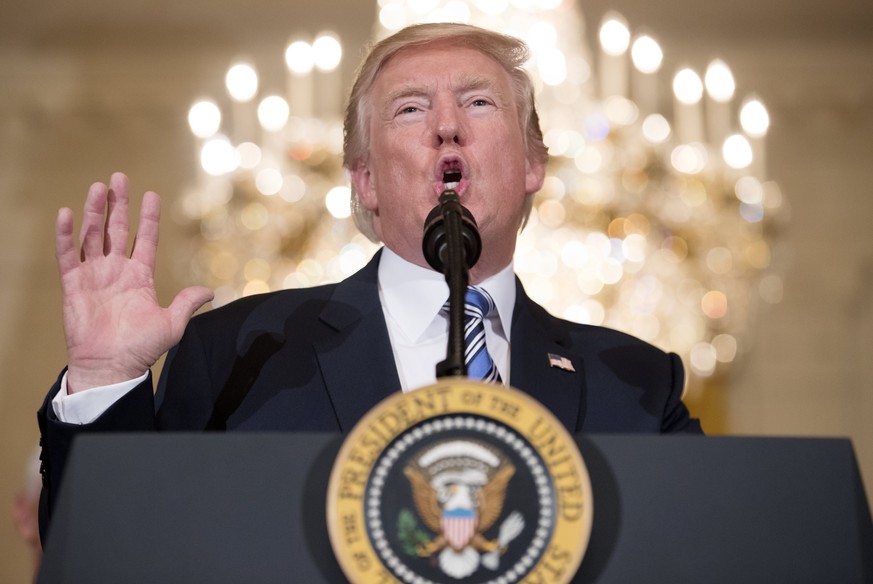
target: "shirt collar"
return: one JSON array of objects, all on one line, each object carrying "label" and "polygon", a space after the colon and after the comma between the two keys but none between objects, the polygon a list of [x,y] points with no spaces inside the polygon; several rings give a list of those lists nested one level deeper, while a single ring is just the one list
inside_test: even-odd
[{"label": "shirt collar", "polygon": [[[379,290],[384,310],[394,321],[408,339],[415,341],[421,336],[439,314],[448,297],[448,287],[442,274],[430,269],[416,265],[402,258],[388,248],[383,248],[378,269]],[[508,341],[516,294],[514,274],[511,263],[500,271],[477,285],[488,291],[495,303],[504,335]]]}]

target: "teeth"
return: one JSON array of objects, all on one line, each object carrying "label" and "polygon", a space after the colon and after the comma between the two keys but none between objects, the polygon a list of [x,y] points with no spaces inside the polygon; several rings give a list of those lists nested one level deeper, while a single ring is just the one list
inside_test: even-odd
[{"label": "teeth", "polygon": [[444,173],[443,181],[446,189],[454,189],[458,187],[460,183],[461,177],[461,173],[457,171],[448,171]]}]

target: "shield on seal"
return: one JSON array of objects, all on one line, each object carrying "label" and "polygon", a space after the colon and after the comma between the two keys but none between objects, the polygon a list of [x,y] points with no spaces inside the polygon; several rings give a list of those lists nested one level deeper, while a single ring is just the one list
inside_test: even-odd
[{"label": "shield on seal", "polygon": [[475,533],[477,515],[475,511],[471,509],[453,509],[451,510],[443,510],[441,521],[442,532],[453,549],[460,550],[466,546]]}]

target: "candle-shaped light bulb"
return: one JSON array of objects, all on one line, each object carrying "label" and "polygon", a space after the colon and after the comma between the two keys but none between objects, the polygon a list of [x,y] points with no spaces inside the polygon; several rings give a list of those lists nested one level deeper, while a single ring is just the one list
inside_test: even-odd
[{"label": "candle-shaped light bulb", "polygon": [[723,61],[716,59],[709,64],[704,77],[704,81],[708,98],[706,105],[706,113],[708,140],[712,143],[723,142],[732,131],[731,116],[731,102],[734,96],[736,86],[734,78],[729,68]]},{"label": "candle-shaped light bulb", "polygon": [[631,57],[637,70],[641,73],[657,73],[664,59],[664,53],[657,41],[648,35],[639,35],[631,47]]},{"label": "candle-shaped light bulb", "polygon": [[312,71],[314,64],[314,58],[312,45],[306,41],[298,40],[289,44],[285,52],[285,60],[289,71],[298,75],[302,75]]},{"label": "candle-shaped light bulb", "polygon": [[234,65],[229,69],[226,78],[226,86],[231,97],[238,102],[248,102],[257,94],[258,88],[258,76],[253,66],[247,63],[242,62]]},{"label": "candle-shaped light bulb", "polygon": [[723,61],[716,59],[709,64],[706,71],[704,80],[708,95],[714,100],[721,103],[728,102],[733,98],[736,86],[734,78],[730,69]]},{"label": "candle-shaped light bulb", "polygon": [[698,74],[689,68],[684,68],[677,73],[673,81],[673,89],[676,97],[682,104],[692,105],[697,103],[701,100],[703,93],[703,85]]},{"label": "candle-shaped light bulb", "polygon": [[745,137],[740,134],[735,134],[728,137],[724,142],[722,149],[723,158],[730,167],[736,169],[743,169],[749,167],[752,163],[754,158],[751,144]]},{"label": "candle-shaped light bulb", "polygon": [[628,49],[630,38],[630,34],[626,20],[619,13],[611,12],[605,16],[600,28],[599,35],[601,45],[605,53],[609,55],[616,56],[624,54]]},{"label": "candle-shaped light bulb", "polygon": [[285,52],[285,59],[289,74],[287,78],[287,95],[291,110],[296,117],[307,118],[312,117],[313,111],[314,92],[312,74],[315,65],[313,45],[305,40],[295,40],[288,45]]},{"label": "candle-shaped light bulb", "polygon": [[315,67],[322,71],[331,71],[337,68],[342,58],[342,47],[337,36],[331,32],[322,32],[315,40],[312,45]]},{"label": "candle-shaped light bulb", "polygon": [[214,135],[219,129],[221,122],[221,112],[217,105],[210,100],[201,100],[192,105],[189,111],[188,118],[189,125],[194,135],[200,138],[208,138]]},{"label": "candle-shaped light bulb", "polygon": [[673,80],[673,90],[675,95],[674,112],[678,140],[685,144],[696,142],[700,142],[704,139],[702,99],[703,93],[703,84],[698,74],[690,68],[684,68],[677,73]]},{"label": "candle-shaped light bulb", "polygon": [[746,101],[742,107],[740,113],[740,122],[743,129],[749,136],[757,138],[765,136],[768,130],[770,122],[769,115],[766,108],[760,100],[753,98]]},{"label": "candle-shaped light bulb", "polygon": [[259,121],[262,127],[266,130],[274,132],[282,129],[285,125],[289,116],[289,106],[286,100],[274,94],[263,99],[259,105],[257,112]]},{"label": "candle-shaped light bulb", "polygon": [[209,174],[213,176],[219,176],[236,170],[239,164],[239,159],[238,154],[227,138],[221,135],[217,135],[203,144],[200,157],[202,168]]},{"label": "candle-shaped light bulb", "polygon": [[638,34],[631,47],[631,57],[634,67],[632,78],[632,90],[631,95],[643,114],[654,112],[658,109],[658,83],[655,74],[660,70],[663,60],[663,53],[660,46],[654,38],[647,34]]},{"label": "candle-shaped light bulb", "polygon": [[323,119],[332,120],[341,116],[342,106],[342,87],[341,72],[338,68],[342,58],[342,48],[336,34],[328,31],[319,34],[313,43],[313,56],[316,69],[315,78],[314,93],[317,97],[314,114]]},{"label": "candle-shaped light bulb", "polygon": [[602,21],[599,34],[601,49],[599,56],[599,61],[601,92],[604,99],[616,96],[625,97],[628,92],[628,59],[626,55],[630,39],[630,34],[625,18],[615,12],[609,12]]}]

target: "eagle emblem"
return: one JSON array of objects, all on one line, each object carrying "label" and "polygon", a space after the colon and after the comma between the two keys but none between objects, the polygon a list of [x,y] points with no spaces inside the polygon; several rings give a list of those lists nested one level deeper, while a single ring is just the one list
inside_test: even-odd
[{"label": "eagle emblem", "polygon": [[492,570],[497,570],[500,556],[508,549],[508,544],[524,530],[524,519],[518,511],[511,512],[501,524],[496,539],[489,540],[485,535],[492,527],[503,512],[507,487],[516,470],[513,464],[498,452],[480,442],[467,439],[456,439],[440,442],[413,457],[403,471],[411,486],[415,508],[424,525],[435,535],[422,538],[415,546],[415,554],[426,559],[436,555],[440,569],[446,574],[457,579],[465,578],[482,566]]}]

